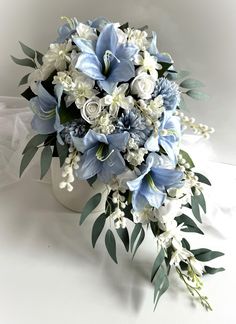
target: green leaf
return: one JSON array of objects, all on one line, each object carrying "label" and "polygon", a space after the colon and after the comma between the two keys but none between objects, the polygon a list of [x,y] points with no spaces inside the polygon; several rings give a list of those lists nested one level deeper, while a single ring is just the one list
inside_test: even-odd
[{"label": "green leaf", "polygon": [[183,159],[187,160],[186,161],[190,166],[190,168],[193,168],[195,166],[190,156],[189,155],[186,151],[180,150],[180,154],[182,155]]},{"label": "green leaf", "polygon": [[189,243],[184,237],[181,241],[183,247],[188,250],[190,251],[191,248]]},{"label": "green leaf", "polygon": [[129,234],[127,228],[123,228],[121,226],[118,230],[117,228],[117,232],[121,240],[122,241],[127,252],[129,251]]},{"label": "green leaf", "polygon": [[162,77],[163,76],[165,72],[167,72],[169,68],[174,64],[172,63],[163,62],[159,62],[157,63],[161,64],[162,68],[159,72],[158,75],[158,77]]},{"label": "green leaf", "polygon": [[96,194],[88,200],[81,214],[80,221],[80,225],[82,225],[82,224],[90,213],[98,206],[101,200],[102,195],[100,194],[102,193],[98,193]]},{"label": "green leaf", "polygon": [[182,110],[188,110],[186,108],[186,104],[183,96],[181,94],[179,105],[178,103],[178,107]]},{"label": "green leaf", "polygon": [[26,55],[34,60],[35,58],[35,50],[32,49],[21,42],[19,42],[23,52],[25,53],[23,54],[27,54]]},{"label": "green leaf", "polygon": [[145,237],[145,232],[143,228],[142,226],[139,237],[134,250],[132,258],[134,258],[135,255],[139,247],[142,243]]},{"label": "green leaf", "polygon": [[94,183],[95,183],[97,179],[97,175],[96,175],[88,179],[87,180],[88,184],[92,187]]},{"label": "green leaf", "polygon": [[96,220],[94,223],[92,230],[92,244],[93,248],[95,247],[97,240],[99,237],[105,225],[106,219],[106,214],[104,213],[102,213]]},{"label": "green leaf", "polygon": [[214,274],[220,272],[225,271],[225,269],[221,267],[219,268],[212,268],[214,267],[205,266],[204,268],[206,273],[209,274]]},{"label": "green leaf", "polygon": [[151,220],[150,225],[151,229],[154,236],[156,237],[158,235],[158,231],[159,227],[157,222],[152,222]]},{"label": "green leaf", "polygon": [[188,228],[182,229],[182,231],[187,232],[196,232],[194,233],[204,234],[199,228],[196,224],[191,218],[184,214],[181,215],[175,218],[176,222],[177,220],[178,225],[184,223],[185,227],[186,225],[187,227]]},{"label": "green leaf", "polygon": [[41,66],[43,63],[43,54],[37,51],[36,50],[36,55],[37,61]]},{"label": "green leaf", "polygon": [[199,207],[198,201],[196,200],[195,196],[191,196],[191,200],[192,212],[195,218],[201,223],[202,223],[200,212]]},{"label": "green leaf", "polygon": [[41,174],[40,179],[41,179],[45,176],[49,169],[51,164],[52,159],[52,155],[53,153],[51,147],[48,145],[44,147],[41,154],[41,164],[40,162],[41,168]]},{"label": "green leaf", "polygon": [[12,60],[17,64],[22,66],[33,67],[31,68],[36,68],[36,64],[32,60],[27,58],[23,59],[20,59],[13,56],[11,56]]},{"label": "green leaf", "polygon": [[154,301],[155,305],[154,306],[154,311],[160,298],[165,292],[168,288],[169,287],[169,283],[167,274],[166,270],[164,266],[161,266],[157,272],[154,278]]},{"label": "green leaf", "polygon": [[45,139],[49,136],[44,134],[38,134],[36,135],[29,141],[24,149],[22,154],[24,154],[30,149],[34,147],[36,147],[45,141]]},{"label": "green leaf", "polygon": [[57,141],[56,144],[57,151],[60,162],[60,167],[62,167],[68,155],[68,148],[66,144],[62,145]]},{"label": "green leaf", "polygon": [[163,248],[161,248],[160,251],[157,256],[153,265],[151,276],[151,282],[152,282],[155,276],[161,265],[164,260],[165,256]]},{"label": "green leaf", "polygon": [[190,75],[190,72],[185,70],[181,71],[180,71],[174,74],[168,74],[168,79],[172,81],[173,79],[173,81],[178,80],[180,80]]},{"label": "green leaf", "polygon": [[206,94],[198,90],[192,89],[194,90],[188,90],[186,93],[187,95],[196,100],[205,100],[209,98],[210,97]]},{"label": "green leaf", "polygon": [[205,214],[206,212],[206,202],[203,194],[201,191],[200,195],[195,195],[195,199],[196,199],[198,203],[201,207]]},{"label": "green leaf", "polygon": [[38,149],[37,147],[33,147],[31,148],[25,152],[21,161],[20,170],[20,178],[21,176],[28,165],[33,158],[36,153]]},{"label": "green leaf", "polygon": [[191,250],[191,251],[194,255],[196,259],[200,261],[205,262],[212,260],[216,258],[224,255],[224,253],[216,251],[212,251],[208,249],[204,248],[200,248],[200,249]]},{"label": "green leaf", "polygon": [[24,76],[23,76],[18,85],[19,86],[24,85],[28,83],[28,78],[30,74],[29,72],[28,74],[27,74]]},{"label": "green leaf", "polygon": [[131,235],[131,253],[133,250],[134,244],[139,233],[142,228],[142,224],[141,223],[137,223],[134,228]]},{"label": "green leaf", "polygon": [[113,233],[109,228],[106,233],[105,240],[105,244],[108,252],[110,256],[113,260],[115,263],[119,263],[117,262],[116,251],[116,243],[115,238]]},{"label": "green leaf", "polygon": [[203,83],[199,81],[194,79],[189,78],[187,79],[186,79],[180,83],[180,87],[184,88],[191,89],[202,87],[205,85]]},{"label": "green leaf", "polygon": [[198,178],[199,183],[200,182],[208,185],[211,186],[211,184],[207,177],[206,177],[203,175],[199,173],[195,173],[195,174]]}]

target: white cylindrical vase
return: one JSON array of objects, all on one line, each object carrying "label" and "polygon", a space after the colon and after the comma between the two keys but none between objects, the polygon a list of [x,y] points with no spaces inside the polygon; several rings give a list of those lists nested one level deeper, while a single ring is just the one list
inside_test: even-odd
[{"label": "white cylindrical vase", "polygon": [[76,180],[72,183],[73,187],[73,191],[69,192],[65,189],[60,189],[59,185],[64,179],[62,175],[63,168],[60,168],[59,158],[53,158],[51,166],[52,188],[53,193],[55,197],[61,204],[67,208],[76,212],[81,213],[87,201],[93,196],[98,193],[102,193],[102,199],[98,206],[94,209],[93,213],[103,213],[105,210],[105,206],[108,193],[108,190],[105,184],[104,184],[97,179],[91,187],[87,181],[75,179]]}]

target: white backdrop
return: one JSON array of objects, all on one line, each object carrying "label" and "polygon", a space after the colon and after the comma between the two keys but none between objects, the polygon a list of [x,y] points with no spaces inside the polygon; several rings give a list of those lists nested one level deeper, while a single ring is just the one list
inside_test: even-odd
[{"label": "white backdrop", "polygon": [[104,16],[122,22],[130,21],[132,25],[139,27],[148,24],[150,28],[158,32],[160,50],[170,52],[175,60],[177,68],[192,71],[192,76],[205,82],[207,92],[211,98],[206,102],[196,102],[189,100],[190,114],[196,116],[198,120],[208,124],[216,129],[216,133],[211,137],[216,156],[209,153],[209,158],[222,162],[236,164],[236,146],[234,142],[236,115],[235,83],[236,61],[236,43],[235,39],[236,21],[236,0],[180,0],[176,1],[166,0],[122,0],[116,1],[98,0],[69,0],[65,1],[51,0],[23,0],[19,1],[7,0],[0,0],[0,37],[1,41],[0,64],[0,95],[9,96],[19,95],[20,91],[17,87],[18,81],[24,73],[24,68],[14,65],[9,58],[10,54],[20,57],[21,52],[17,42],[19,40],[45,53],[49,43],[55,39],[57,26],[61,23],[60,16],[76,16],[82,21],[99,16]]}]

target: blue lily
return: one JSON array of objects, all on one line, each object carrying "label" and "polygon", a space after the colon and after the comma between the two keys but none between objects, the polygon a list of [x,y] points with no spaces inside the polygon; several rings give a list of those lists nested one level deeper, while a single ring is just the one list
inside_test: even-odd
[{"label": "blue lily", "polygon": [[146,160],[146,164],[141,167],[141,175],[137,178],[133,180],[127,182],[128,187],[132,192],[132,205],[134,210],[138,211],[142,210],[145,206],[149,205],[153,207],[158,208],[163,204],[166,198],[166,190],[172,187],[178,188],[182,185],[181,181],[183,177],[183,173],[179,171],[172,169],[168,169],[163,166],[160,157],[154,153],[150,153]]},{"label": "blue lily", "polygon": [[160,53],[157,48],[157,36],[156,32],[153,31],[152,34],[152,40],[148,49],[148,50],[150,54],[157,57],[157,61],[161,63],[161,62],[165,63],[169,63],[169,64],[173,63],[173,61],[170,55],[171,54],[165,53]]},{"label": "blue lily", "polygon": [[37,133],[42,134],[50,134],[55,132],[55,131],[59,132],[64,128],[60,124],[59,111],[63,89],[61,85],[57,85],[54,87],[55,97],[50,94],[43,86],[41,83],[38,83],[37,90],[37,96],[33,97],[30,101],[30,106],[35,115],[34,116],[31,123],[32,127]]},{"label": "blue lily", "polygon": [[76,28],[79,23],[77,19],[75,18],[70,18],[62,17],[65,18],[67,21],[68,22],[58,28],[58,37],[56,41],[56,43],[63,43],[68,39],[70,38],[72,34],[76,32]]},{"label": "blue lily", "polygon": [[131,60],[139,49],[135,46],[130,44],[118,44],[118,37],[114,25],[108,23],[102,30],[97,40],[93,41],[74,37],[74,42],[82,52],[76,64],[76,68],[80,70],[93,79],[98,81],[99,86],[108,93],[112,93],[114,88],[117,83],[122,81],[124,82],[128,81],[135,76],[135,71],[133,62]]},{"label": "blue lily", "polygon": [[158,152],[160,150],[160,146],[164,149],[167,154],[172,162],[176,165],[177,161],[177,156],[179,153],[179,143],[181,135],[181,126],[180,122],[179,117],[175,116],[170,116],[170,114],[168,113],[164,113],[164,117],[159,128],[158,129],[157,134],[154,130],[151,135],[148,139],[145,144],[145,148],[150,151],[154,152]]},{"label": "blue lily", "polygon": [[77,150],[83,153],[80,162],[79,168],[76,172],[76,174],[79,178],[83,180],[88,179],[96,175],[105,183],[108,183],[111,179],[113,175],[117,175],[122,173],[125,169],[125,162],[120,152],[125,150],[129,137],[129,133],[125,132],[121,134],[114,134],[106,135],[97,133],[90,129],[83,139],[73,137],[74,144]]}]

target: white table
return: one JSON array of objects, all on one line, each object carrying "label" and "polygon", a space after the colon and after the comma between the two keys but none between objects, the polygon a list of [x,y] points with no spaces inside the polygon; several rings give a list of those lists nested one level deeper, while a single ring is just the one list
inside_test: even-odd
[{"label": "white table", "polygon": [[[0,191],[0,324],[35,324],[132,323],[171,323],[175,324],[204,323],[236,323],[236,318],[234,309],[236,284],[235,279],[235,220],[232,215],[235,207],[233,191],[227,196],[225,187],[235,184],[235,167],[212,164],[204,165],[214,185],[212,193],[209,193],[210,204],[209,209],[210,220],[204,227],[207,238],[192,234],[193,247],[207,247],[225,252],[225,256],[214,261],[214,266],[224,266],[228,271],[204,278],[205,290],[215,311],[207,313],[198,303],[193,303],[185,288],[175,275],[171,275],[171,285],[168,291],[161,299],[155,313],[153,310],[153,288],[149,281],[155,250],[155,243],[150,232],[150,237],[139,250],[134,261],[124,250],[122,245],[119,245],[118,254],[119,265],[115,265],[105,251],[103,236],[99,241],[95,250],[91,246],[91,236],[92,217],[87,219],[82,227],[78,227],[78,215],[62,207],[52,196],[50,184],[34,181],[29,175],[19,182],[5,186]],[[217,232],[216,225],[221,225]]]}]

